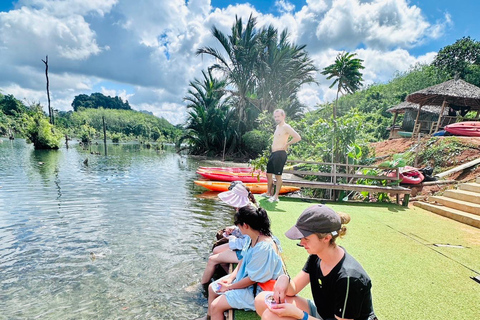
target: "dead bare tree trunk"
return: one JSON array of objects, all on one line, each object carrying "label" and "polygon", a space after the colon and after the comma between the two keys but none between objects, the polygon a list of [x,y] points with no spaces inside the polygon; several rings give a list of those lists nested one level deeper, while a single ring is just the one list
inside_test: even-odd
[{"label": "dead bare tree trunk", "polygon": [[53,111],[51,107],[51,104],[49,91],[49,87],[48,68],[48,55],[47,55],[45,60],[42,59],[42,63],[43,61],[46,67],[45,71],[46,77],[46,86],[48,103],[48,107],[50,122],[53,126],[54,124],[54,116]]}]

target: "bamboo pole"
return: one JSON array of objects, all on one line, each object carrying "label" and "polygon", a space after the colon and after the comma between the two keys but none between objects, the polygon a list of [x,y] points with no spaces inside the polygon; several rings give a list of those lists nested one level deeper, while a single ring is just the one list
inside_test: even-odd
[{"label": "bamboo pole", "polygon": [[441,111],[439,115],[439,116],[436,127],[435,132],[437,132],[441,123],[441,122],[443,115],[445,107],[447,104],[446,99],[445,97],[442,103],[442,106]]},{"label": "bamboo pole", "polygon": [[456,167],[441,173],[435,175],[436,177],[441,178],[465,169],[469,168],[478,164],[480,164],[480,158],[474,160]]}]

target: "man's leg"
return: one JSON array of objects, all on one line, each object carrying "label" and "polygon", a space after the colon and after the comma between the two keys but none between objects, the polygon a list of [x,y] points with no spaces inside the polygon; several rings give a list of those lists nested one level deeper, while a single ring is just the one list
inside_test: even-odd
[{"label": "man's leg", "polygon": [[267,192],[261,195],[269,197],[273,195],[273,185],[274,183],[273,178],[273,174],[271,173],[267,173]]},{"label": "man's leg", "polygon": [[283,181],[282,180],[282,176],[280,175],[275,175],[276,181],[276,183],[275,192],[273,196],[273,200],[278,200],[279,196],[280,190],[282,186]]}]

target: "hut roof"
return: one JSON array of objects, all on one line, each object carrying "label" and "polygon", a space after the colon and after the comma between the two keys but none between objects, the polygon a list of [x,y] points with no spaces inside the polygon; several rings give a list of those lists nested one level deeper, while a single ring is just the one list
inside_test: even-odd
[{"label": "hut roof", "polygon": [[475,110],[480,110],[480,88],[476,86],[459,79],[453,79],[443,83],[415,92],[407,96],[407,101],[424,105],[442,105],[444,100],[450,104],[458,106],[469,106]]},{"label": "hut roof", "polygon": [[[419,106],[419,104],[418,104],[405,101],[391,108],[387,109],[388,112],[393,113],[397,113],[401,114],[405,112],[408,109],[418,110]],[[435,114],[440,114],[441,110],[441,106],[429,105],[425,105],[423,106],[422,107],[421,112],[423,112]],[[443,115],[448,115],[448,108],[446,108],[443,113]]]}]

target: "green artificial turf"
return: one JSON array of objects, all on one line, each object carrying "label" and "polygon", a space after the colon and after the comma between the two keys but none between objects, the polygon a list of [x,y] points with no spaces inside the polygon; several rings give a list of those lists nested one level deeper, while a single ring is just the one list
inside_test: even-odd
[{"label": "green artificial turf", "polygon": [[[346,236],[337,242],[360,262],[372,279],[374,308],[379,319],[436,319],[480,319],[480,284],[470,278],[480,275],[480,230],[437,215],[416,207],[406,208],[394,204],[354,203],[326,203],[335,210],[347,213],[352,217]],[[296,275],[301,269],[307,257],[306,251],[284,236],[284,232],[290,228],[303,210],[314,203],[283,197],[279,203],[272,204],[259,197],[258,201],[268,212],[272,222],[272,231],[281,241],[287,268],[291,276]],[[235,320],[248,320],[259,319],[254,312],[240,312],[236,311]],[[302,290],[301,296],[311,298],[309,287]],[[434,244],[463,246],[463,248],[436,246]]]}]

